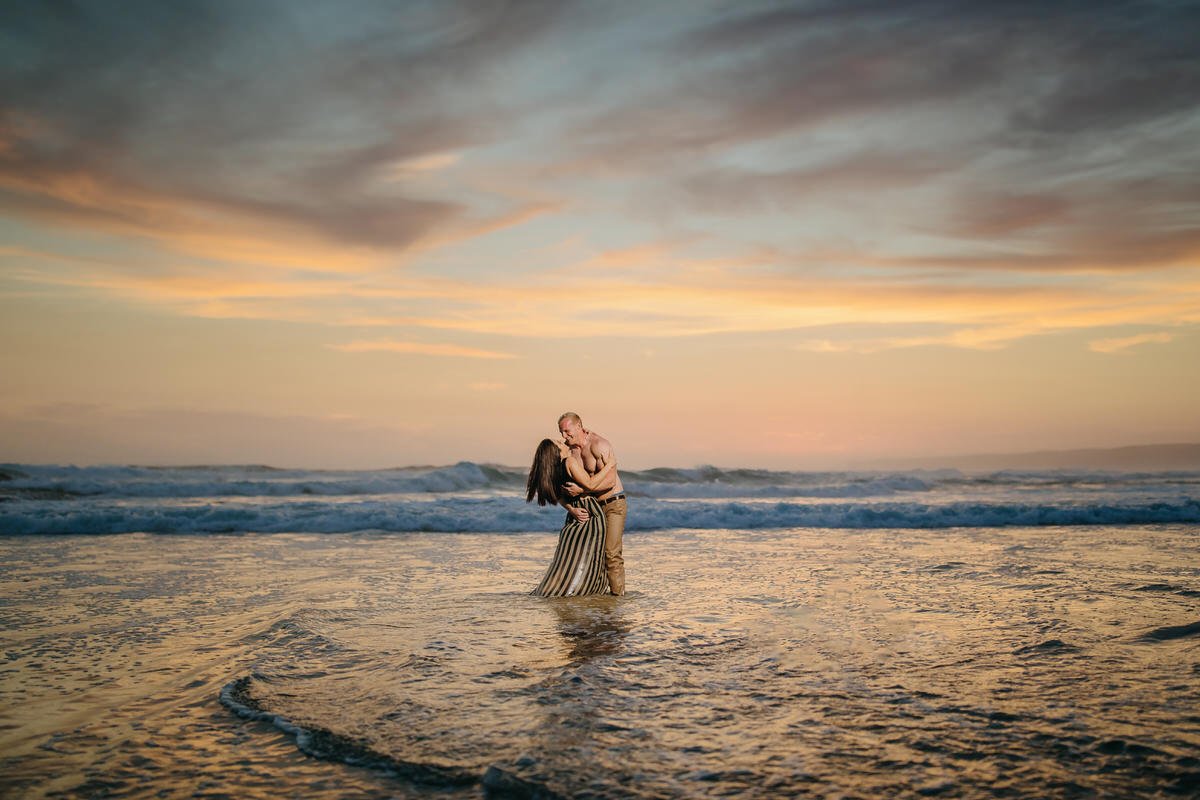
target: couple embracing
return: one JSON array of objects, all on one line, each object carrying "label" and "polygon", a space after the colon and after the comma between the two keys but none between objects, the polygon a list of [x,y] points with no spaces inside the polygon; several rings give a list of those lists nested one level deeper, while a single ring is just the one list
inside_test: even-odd
[{"label": "couple embracing", "polygon": [[536,498],[539,505],[562,505],[568,513],[550,566],[533,594],[544,596],[572,596],[592,594],[624,595],[624,568],[622,542],[627,512],[626,498],[616,467],[616,459],[611,443],[595,432],[585,429],[578,414],[568,412],[559,417],[558,426],[563,441],[544,439],[536,450],[527,483],[527,502]]}]

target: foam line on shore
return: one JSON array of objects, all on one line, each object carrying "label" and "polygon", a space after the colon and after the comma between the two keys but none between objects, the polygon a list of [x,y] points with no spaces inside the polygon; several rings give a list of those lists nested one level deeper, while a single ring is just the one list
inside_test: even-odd
[{"label": "foam line on shore", "polygon": [[301,751],[315,758],[380,771],[433,790],[466,787],[479,784],[488,797],[500,796],[514,800],[566,800],[563,796],[543,785],[494,764],[481,773],[462,767],[409,761],[379,752],[367,744],[318,727],[300,725],[280,715],[266,710],[248,691],[255,677],[243,676],[225,685],[220,692],[220,703],[241,718],[268,723],[292,737]]},{"label": "foam line on shore", "polygon": [[225,685],[220,692],[220,702],[239,717],[268,723],[294,738],[299,749],[308,755],[325,760],[342,762],[351,765],[384,771],[409,781],[433,787],[469,786],[480,782],[480,776],[472,771],[457,767],[406,761],[375,751],[365,743],[352,740],[321,728],[299,725],[282,716],[266,710],[248,693],[253,677],[245,676]]}]

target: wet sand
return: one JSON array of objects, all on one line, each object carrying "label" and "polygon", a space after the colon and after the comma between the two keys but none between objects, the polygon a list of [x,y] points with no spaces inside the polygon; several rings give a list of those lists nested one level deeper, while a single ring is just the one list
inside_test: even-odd
[{"label": "wet sand", "polygon": [[627,536],[630,594],[623,598],[528,598],[554,548],[553,534],[315,534],[0,538],[4,664],[0,672],[0,791],[10,797],[416,797],[478,797],[503,785],[520,794],[607,797],[982,797],[1195,796],[1200,783],[1200,531],[1194,526],[1032,528],[1028,529],[703,531],[671,530]]}]

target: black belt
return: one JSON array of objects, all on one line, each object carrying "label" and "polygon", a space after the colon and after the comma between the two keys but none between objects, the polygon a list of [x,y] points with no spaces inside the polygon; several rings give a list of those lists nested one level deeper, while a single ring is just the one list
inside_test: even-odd
[{"label": "black belt", "polygon": [[611,503],[621,499],[625,499],[626,495],[624,493],[620,493],[616,495],[603,500],[598,501],[599,505],[604,506]]}]

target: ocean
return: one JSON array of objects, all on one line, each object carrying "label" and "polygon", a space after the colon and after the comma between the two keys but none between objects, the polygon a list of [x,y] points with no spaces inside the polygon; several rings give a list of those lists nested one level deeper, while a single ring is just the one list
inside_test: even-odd
[{"label": "ocean", "polygon": [[[261,466],[217,467],[74,467],[0,464],[0,534],[63,534],[285,532],[335,533],[360,531],[505,533],[557,529],[561,512],[524,503],[525,469],[464,462],[448,467],[412,467],[372,471],[285,470]],[[694,469],[658,468],[638,472],[622,470],[623,482],[635,504],[627,525],[632,532],[669,529],[872,528],[926,528],[1113,524],[1200,523],[1200,472],[1122,473],[1079,471],[1008,471],[968,474],[953,469],[900,472],[792,472],[702,467]]]},{"label": "ocean", "polygon": [[281,470],[264,467],[70,467],[0,464],[0,793],[12,797],[513,797],[668,798],[691,797],[1200,797],[1200,473],[1063,471],[790,472],[709,468],[621,471],[631,501],[625,545],[629,593],[624,597],[530,598],[550,557],[564,512],[524,503],[524,469],[462,463],[370,471]]}]

